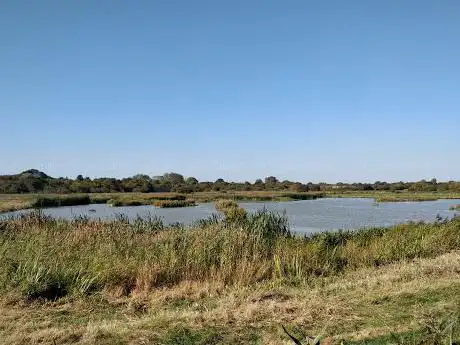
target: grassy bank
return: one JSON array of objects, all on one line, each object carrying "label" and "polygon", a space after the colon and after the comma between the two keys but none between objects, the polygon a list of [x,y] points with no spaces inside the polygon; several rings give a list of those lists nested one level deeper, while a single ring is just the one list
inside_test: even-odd
[{"label": "grassy bank", "polygon": [[211,218],[197,223],[194,228],[165,227],[159,219],[135,220],[131,222],[124,218],[107,222],[84,219],[69,221],[52,219],[36,214],[0,222],[0,336],[9,344],[33,343],[60,344],[276,344],[290,343],[279,326],[297,327],[311,335],[322,334],[338,342],[343,337],[349,342],[372,338],[379,344],[393,332],[401,337],[413,337],[415,343],[427,332],[429,323],[441,322],[458,311],[460,259],[460,218],[431,224],[415,223],[351,232],[324,233],[303,238],[291,236],[286,218],[272,213],[261,212],[232,219]]},{"label": "grassy bank", "polygon": [[355,198],[373,198],[377,202],[395,202],[414,201],[418,202],[425,201],[432,201],[442,199],[460,199],[460,193],[456,192],[421,192],[399,191],[396,192],[380,191],[344,192],[339,191],[335,192],[328,192],[324,195],[327,197],[335,197],[342,198],[340,197]]}]

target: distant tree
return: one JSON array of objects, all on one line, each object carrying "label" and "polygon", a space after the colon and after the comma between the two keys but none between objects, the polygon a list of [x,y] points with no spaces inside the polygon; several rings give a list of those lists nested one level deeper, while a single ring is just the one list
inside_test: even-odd
[{"label": "distant tree", "polygon": [[290,187],[291,190],[297,192],[306,192],[308,191],[308,187],[302,183],[296,182],[297,183],[293,183]]},{"label": "distant tree", "polygon": [[374,190],[374,186],[373,188],[372,184],[368,183],[366,183],[362,185],[363,189],[364,190],[369,191]]},{"label": "distant tree", "polygon": [[133,179],[142,180],[150,180],[150,179],[149,175],[143,174],[137,174],[133,176]]},{"label": "distant tree", "polygon": [[192,177],[188,177],[185,182],[188,185],[195,185],[199,183],[199,182],[196,178]]},{"label": "distant tree", "polygon": [[171,191],[179,193],[191,193],[195,192],[195,191],[194,187],[197,185],[189,184],[185,184],[183,185],[178,185],[173,187]]},{"label": "distant tree", "polygon": [[247,181],[245,181],[243,188],[243,190],[248,191],[250,191],[252,187],[251,183]]},{"label": "distant tree", "polygon": [[273,176],[270,176],[265,178],[265,183],[268,184],[274,184],[278,183],[278,179],[277,178]]},{"label": "distant tree", "polygon": [[73,192],[80,193],[90,193],[91,191],[91,182],[86,181],[82,180],[76,180],[75,182],[74,180],[70,186],[70,190]]},{"label": "distant tree", "polygon": [[46,179],[33,177],[32,175],[28,175],[30,176],[21,177],[19,181],[20,181],[18,188],[19,191],[27,193],[28,192],[33,193],[37,192],[42,191],[44,187],[47,183]]},{"label": "distant tree", "polygon": [[321,189],[320,185],[318,184],[309,183],[308,186],[308,190],[311,191],[320,191]]},{"label": "distant tree", "polygon": [[172,172],[170,173],[166,173],[163,175],[163,179],[173,185],[177,185],[185,183],[183,175],[176,173]]},{"label": "distant tree", "polygon": [[373,183],[346,183],[340,182],[333,184],[323,182],[319,183],[310,183],[304,184],[287,180],[280,182],[275,176],[268,176],[264,180],[258,179],[252,184],[248,182],[227,182],[220,178],[213,182],[199,182],[195,177],[189,177],[185,180],[183,175],[173,172],[158,176],[150,177],[144,174],[138,174],[132,177],[120,179],[114,178],[97,178],[91,179],[80,174],[74,179],[66,177],[54,178],[35,169],[31,169],[15,175],[0,175],[0,193],[70,193],[74,192],[83,193],[145,192],[180,192],[184,193],[195,192],[220,191],[224,192],[231,191],[260,191],[264,190],[323,191],[338,189],[345,191],[377,190],[426,192],[437,191],[445,191],[460,192],[460,181],[438,182],[435,178],[413,182],[391,182],[377,181]]},{"label": "distant tree", "polygon": [[411,191],[425,192],[434,191],[437,189],[437,185],[435,185],[426,181],[427,180],[421,180],[421,181],[413,183],[412,183],[408,189]]}]

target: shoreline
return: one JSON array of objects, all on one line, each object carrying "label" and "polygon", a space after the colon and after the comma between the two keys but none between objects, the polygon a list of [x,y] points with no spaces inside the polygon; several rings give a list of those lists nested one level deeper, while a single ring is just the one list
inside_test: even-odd
[{"label": "shoreline", "polygon": [[253,191],[249,192],[210,192],[183,194],[179,193],[113,193],[63,194],[0,194],[0,213],[15,211],[23,209],[30,209],[42,205],[55,207],[94,204],[116,202],[116,206],[133,206],[150,205],[160,201],[169,200],[187,200],[197,203],[210,202],[222,199],[232,199],[238,201],[271,201],[275,202],[316,199],[321,198],[369,198],[374,199],[376,203],[397,202],[414,202],[433,201],[443,199],[460,199],[460,192],[454,192],[360,192],[308,192],[300,193],[273,191],[264,191],[256,192]]}]

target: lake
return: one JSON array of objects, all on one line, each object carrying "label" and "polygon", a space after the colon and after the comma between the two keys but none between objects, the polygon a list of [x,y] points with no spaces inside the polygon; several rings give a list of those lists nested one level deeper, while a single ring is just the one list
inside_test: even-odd
[{"label": "lake", "polygon": [[[414,202],[380,203],[376,205],[373,199],[365,198],[326,198],[322,199],[282,202],[240,202],[241,206],[250,212],[263,208],[280,212],[286,211],[292,230],[302,233],[312,233],[326,230],[347,229],[354,229],[375,226],[387,226],[410,221],[434,221],[437,215],[444,217],[451,217],[456,213],[449,210],[449,206],[460,204],[460,199],[452,200],[443,200]],[[196,220],[205,218],[216,212],[213,203],[204,203],[194,207],[176,208],[159,208],[151,206],[110,207],[106,204],[96,204],[42,209],[45,214],[55,217],[70,219],[77,216],[86,216],[93,218],[109,219],[114,217],[118,214],[123,214],[131,218],[157,215],[162,218],[166,224],[178,222],[188,224]],[[22,210],[2,214],[1,217],[31,212],[31,210]]]}]

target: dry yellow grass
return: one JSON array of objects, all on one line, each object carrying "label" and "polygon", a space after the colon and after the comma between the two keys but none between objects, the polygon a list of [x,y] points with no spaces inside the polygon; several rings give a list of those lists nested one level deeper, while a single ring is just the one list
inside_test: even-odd
[{"label": "dry yellow grass", "polygon": [[13,211],[15,210],[29,208],[32,203],[34,199],[34,195],[30,194],[0,194],[0,213],[3,212]]},{"label": "dry yellow grass", "polygon": [[272,283],[253,286],[227,288],[220,284],[185,282],[171,288],[165,288],[121,298],[107,292],[101,295],[80,299],[65,298],[55,302],[40,303],[36,302],[28,304],[11,296],[3,298],[0,305],[0,338],[5,345],[14,344],[92,344],[205,344],[197,340],[200,334],[215,334],[212,344],[265,344],[270,345],[291,344],[280,328],[281,324],[298,326],[310,335],[332,336],[333,343],[338,343],[340,339],[355,341],[376,337],[393,332],[404,332],[420,328],[419,319],[424,313],[443,315],[458,308],[457,302],[460,291],[460,252],[456,251],[429,259],[422,259],[385,266],[378,269],[363,269],[349,272],[341,276],[315,279],[307,285],[291,286],[280,283]]}]

